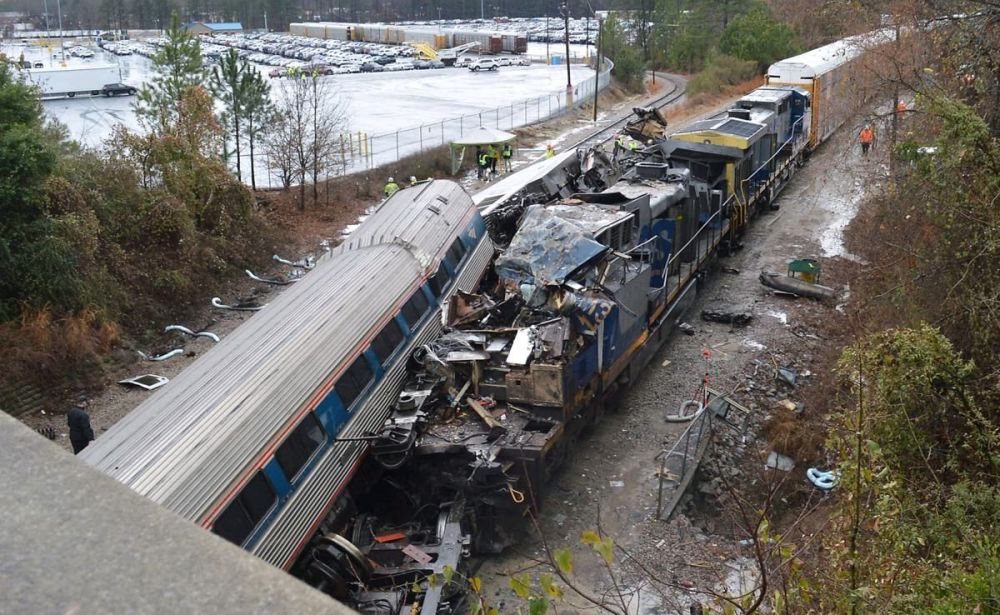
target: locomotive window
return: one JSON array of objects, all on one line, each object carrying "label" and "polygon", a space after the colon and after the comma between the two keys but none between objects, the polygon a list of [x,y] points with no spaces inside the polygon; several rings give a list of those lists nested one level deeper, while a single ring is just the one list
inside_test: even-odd
[{"label": "locomotive window", "polygon": [[364,356],[360,355],[340,378],[335,386],[335,390],[346,408],[349,408],[354,402],[373,377],[373,373]]},{"label": "locomotive window", "polygon": [[430,279],[430,286],[435,297],[440,297],[450,281],[450,274],[442,263],[433,278]]},{"label": "locomotive window", "polygon": [[276,502],[276,495],[273,489],[262,472],[258,471],[237,497],[233,499],[227,507],[219,516],[213,524],[212,531],[218,535],[238,545],[243,544],[256,526],[266,515]]},{"label": "locomotive window", "polygon": [[395,319],[390,319],[381,332],[377,335],[372,344],[372,347],[380,363],[384,364],[387,359],[396,349],[404,337],[402,331]]},{"label": "locomotive window", "polygon": [[418,288],[415,293],[402,308],[402,313],[411,330],[426,312],[429,305],[428,301],[422,290]]},{"label": "locomotive window", "polygon": [[446,260],[453,269],[457,269],[458,264],[461,262],[467,250],[462,242],[461,237],[457,237],[446,254]]},{"label": "locomotive window", "polygon": [[286,477],[291,481],[300,471],[312,455],[319,447],[325,439],[325,435],[320,424],[313,414],[309,413],[304,418],[302,422],[290,433],[288,437],[277,449],[275,456]]}]

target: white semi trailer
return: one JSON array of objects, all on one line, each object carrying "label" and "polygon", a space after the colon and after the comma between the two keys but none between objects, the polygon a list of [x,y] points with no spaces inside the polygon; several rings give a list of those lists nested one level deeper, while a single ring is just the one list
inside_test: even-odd
[{"label": "white semi trailer", "polygon": [[117,83],[121,80],[119,68],[113,65],[42,69],[34,69],[26,72],[26,80],[40,88],[42,97],[73,97],[77,95],[100,95],[104,85]]}]

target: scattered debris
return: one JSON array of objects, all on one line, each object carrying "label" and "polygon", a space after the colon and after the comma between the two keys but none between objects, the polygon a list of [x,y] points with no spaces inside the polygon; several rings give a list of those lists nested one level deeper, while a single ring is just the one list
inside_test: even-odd
[{"label": "scattered debris", "polygon": [[57,434],[54,429],[50,426],[36,428],[36,432],[50,440],[54,440],[57,438]]},{"label": "scattered debris", "polygon": [[[684,422],[689,421],[700,415],[704,407],[700,401],[694,400],[687,400],[682,403],[677,414],[669,414],[664,417],[667,422]],[[690,413],[686,412],[690,407],[695,409]]]},{"label": "scattered debris", "polygon": [[143,360],[149,361],[160,362],[165,361],[181,354],[184,352],[183,348],[176,348],[162,355],[154,356],[150,356],[141,351],[137,351],[137,352]]},{"label": "scattered debris", "polygon": [[217,343],[221,341],[217,334],[207,331],[202,331],[194,332],[188,328],[181,325],[169,325],[163,330],[166,332],[177,331],[193,337],[207,337]]},{"label": "scattered debris", "polygon": [[765,467],[787,472],[791,471],[795,466],[794,460],[789,457],[776,452],[777,451],[771,451],[765,464]]},{"label": "scattered debris", "polygon": [[616,480],[611,480],[608,485],[612,488],[624,488],[625,484],[624,481]]},{"label": "scattered debris", "polygon": [[680,322],[677,326],[679,330],[688,335],[693,336],[696,332],[694,328],[689,324],[685,322]]},{"label": "scattered debris", "polygon": [[263,278],[258,276],[248,269],[244,271],[250,278],[256,281],[269,284],[282,286],[291,284],[297,282],[299,278],[284,279],[276,278]]},{"label": "scattered debris", "polygon": [[118,381],[119,384],[141,388],[150,391],[158,388],[169,382],[169,379],[163,376],[152,374],[145,374],[140,376]]},{"label": "scattered debris", "polygon": [[410,544],[403,548],[402,552],[421,565],[425,565],[433,561],[433,558],[415,545]]},{"label": "scattered debris", "polygon": [[732,267],[722,267],[722,272],[730,274],[738,275],[741,271]]},{"label": "scattered debris", "polygon": [[257,311],[262,309],[267,305],[256,305],[248,303],[242,303],[232,306],[222,303],[222,300],[218,297],[213,297],[212,301],[212,305],[217,308],[240,311]]},{"label": "scattered debris", "polygon": [[807,282],[801,279],[775,273],[761,272],[759,279],[762,284],[777,291],[807,298],[819,300],[831,300],[836,296],[836,292],[833,288]]},{"label": "scattered debris", "polygon": [[795,370],[787,367],[782,367],[777,369],[776,374],[776,378],[780,381],[784,382],[794,387],[796,386],[797,378],[797,374]]},{"label": "scattered debris", "polygon": [[778,406],[790,412],[796,411],[797,407],[796,403],[788,399],[785,399],[778,402]]},{"label": "scattered debris", "polygon": [[747,325],[752,321],[753,315],[745,311],[739,311],[719,309],[707,309],[702,311],[701,315],[702,319],[706,321],[730,324],[737,327],[742,327]]},{"label": "scattered debris", "polygon": [[815,486],[825,491],[831,490],[839,482],[839,473],[835,472],[822,471],[816,468],[807,468],[806,475],[809,481]]},{"label": "scattered debris", "polygon": [[278,262],[292,267],[309,270],[315,267],[315,260],[313,257],[309,256],[303,258],[298,261],[293,262],[283,258],[276,254],[271,257],[272,259]]}]

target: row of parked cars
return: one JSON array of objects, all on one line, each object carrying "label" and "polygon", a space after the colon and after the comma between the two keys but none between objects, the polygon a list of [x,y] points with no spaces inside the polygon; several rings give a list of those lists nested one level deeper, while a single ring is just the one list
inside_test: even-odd
[{"label": "row of parked cars", "polygon": [[322,66],[332,69],[342,67],[359,67],[369,64],[385,66],[399,59],[415,58],[419,53],[412,47],[352,41],[326,40],[275,33],[258,34],[250,33],[215,37],[203,36],[203,45],[218,45],[236,49],[241,56],[252,62],[286,69]]}]

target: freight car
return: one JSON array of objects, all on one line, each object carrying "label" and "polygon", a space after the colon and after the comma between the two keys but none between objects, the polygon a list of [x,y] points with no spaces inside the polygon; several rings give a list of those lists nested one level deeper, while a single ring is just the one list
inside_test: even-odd
[{"label": "freight car", "polygon": [[430,182],[399,192],[382,204],[351,238],[320,261],[312,271],[129,414],[81,454],[82,459],[140,493],[277,566],[289,568],[361,464],[366,448],[362,435],[380,428],[392,408],[404,378],[407,358],[441,331],[440,310],[456,290],[475,288],[494,251],[471,199],[455,183]]}]

